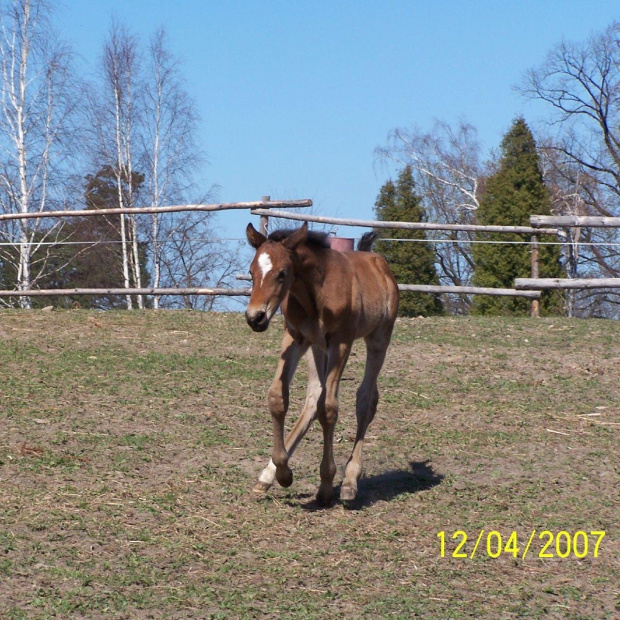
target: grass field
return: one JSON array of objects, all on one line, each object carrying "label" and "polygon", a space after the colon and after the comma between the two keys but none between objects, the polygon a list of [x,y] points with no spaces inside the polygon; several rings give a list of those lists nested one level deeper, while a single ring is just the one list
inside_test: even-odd
[{"label": "grass field", "polygon": [[[447,318],[399,320],[380,384],[382,399],[366,445],[360,502],[348,509],[339,503],[322,510],[314,502],[321,448],[320,426],[313,428],[293,459],[294,485],[257,498],[250,489],[271,451],[271,424],[264,400],[275,366],[281,332],[280,319],[265,334],[252,334],[240,315],[175,312],[92,313],[80,310],[61,312],[0,311],[0,619],[31,618],[442,618],[620,619],[620,324],[606,321]],[[356,346],[343,380],[336,450],[340,478],[353,443],[355,391],[363,370],[363,347]],[[300,409],[305,390],[302,371],[294,383],[292,415]]]}]

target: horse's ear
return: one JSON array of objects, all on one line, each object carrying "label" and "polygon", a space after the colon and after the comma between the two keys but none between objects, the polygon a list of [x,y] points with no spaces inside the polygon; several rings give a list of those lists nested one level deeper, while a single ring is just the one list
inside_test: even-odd
[{"label": "horse's ear", "polygon": [[283,246],[290,250],[295,249],[298,245],[306,240],[307,236],[308,225],[306,221],[302,226],[292,234],[286,238],[282,242]]},{"label": "horse's ear", "polygon": [[267,239],[264,235],[257,231],[250,222],[246,229],[246,234],[249,244],[257,250]]}]

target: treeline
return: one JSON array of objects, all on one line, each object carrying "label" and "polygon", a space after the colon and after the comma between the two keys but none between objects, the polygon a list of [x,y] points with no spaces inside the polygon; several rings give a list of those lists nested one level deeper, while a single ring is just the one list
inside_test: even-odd
[{"label": "treeline", "polygon": [[[387,181],[376,200],[376,214],[382,219],[428,221],[453,224],[486,224],[529,225],[530,214],[620,216],[620,88],[620,23],[615,23],[581,43],[562,43],[553,48],[540,66],[526,72],[519,87],[522,96],[548,103],[549,116],[537,127],[536,139],[524,118],[517,118],[504,137],[498,152],[484,159],[475,128],[464,121],[454,126],[440,121],[430,131],[397,129],[391,132],[387,145],[376,150],[379,157],[397,165],[398,181]],[[417,236],[437,243],[385,242],[380,247],[403,282],[465,286],[469,285],[512,288],[515,277],[530,277],[529,240],[519,235],[489,235],[460,232],[426,235],[418,231]],[[563,238],[543,237],[541,248],[540,277],[620,277],[619,231],[611,229],[572,229]],[[428,295],[403,294],[402,312],[407,315],[447,313],[456,314],[527,314],[527,304],[523,299],[482,296],[444,295],[432,301]],[[542,313],[618,318],[620,297],[616,289],[544,293]],[[393,237],[406,238],[405,231],[394,231]]]},{"label": "treeline", "polygon": [[[207,202],[211,196],[201,176],[206,160],[196,140],[199,118],[163,29],[144,42],[119,22],[111,22],[97,65],[86,76],[77,70],[71,50],[54,36],[52,0],[11,0],[0,7],[0,213],[26,213],[49,210],[76,210]],[[620,24],[615,23],[582,43],[558,43],[538,67],[525,72],[520,88],[522,96],[548,104],[548,122],[533,129],[523,118],[516,118],[495,155],[483,156],[475,128],[463,121],[454,126],[439,122],[429,131],[395,129],[377,155],[396,164],[397,178],[383,185],[375,206],[378,218],[458,224],[527,224],[531,214],[620,216]],[[52,224],[42,219],[0,221],[0,289],[219,286],[241,268],[235,252],[214,241],[213,226],[208,213],[73,219]],[[397,231],[391,235],[407,241],[383,241],[376,247],[388,257],[400,282],[512,287],[515,277],[529,276],[529,249],[521,236]],[[620,271],[619,232],[611,229],[571,229],[558,245],[542,245],[540,277],[619,277]],[[525,314],[528,306],[522,299],[433,295],[403,294],[403,314]],[[576,316],[618,317],[620,297],[615,290],[587,290],[544,295],[541,311]],[[131,296],[55,299],[54,304],[130,308],[165,303]],[[172,306],[210,308],[212,298],[163,298]],[[23,297],[18,301],[0,299],[0,305],[50,303]]]},{"label": "treeline", "polygon": [[[448,281],[449,285],[494,288],[513,288],[515,277],[529,277],[531,266],[530,248],[524,235],[500,233],[474,233],[468,236],[467,242],[459,242],[458,232],[429,239],[424,231],[391,230],[382,234],[383,238],[395,240],[378,242],[377,247],[389,262],[398,282],[434,285]],[[517,118],[503,140],[493,174],[480,179],[479,202],[469,215],[467,222],[485,225],[528,225],[530,214],[550,215],[551,211],[551,196],[544,181],[538,153],[532,133],[523,119]],[[470,299],[461,295],[431,295],[424,293],[402,292],[400,310],[401,316],[438,315],[445,312],[456,314],[525,315],[529,313],[529,302],[525,298],[478,295]],[[413,167],[408,163],[400,172],[396,183],[389,179],[383,186],[375,204],[375,212],[379,220],[423,222],[428,220],[423,198],[417,193]],[[546,241],[555,242],[554,238],[542,236],[539,258],[540,277],[561,277],[564,273],[559,245],[544,245]],[[544,314],[564,314],[562,297],[557,291],[542,295],[540,312]]]},{"label": "treeline", "polygon": [[[54,36],[52,3],[47,0],[14,0],[0,7],[0,161],[0,213],[24,213],[51,210],[70,210],[133,207],[206,202],[210,197],[201,177],[206,158],[196,142],[199,118],[185,86],[183,76],[162,29],[145,42],[141,41],[124,26],[113,20],[101,50],[99,63],[89,79],[77,71],[71,50]],[[131,287],[217,286],[237,269],[236,255],[215,242],[209,214],[180,214],[78,218],[50,225],[46,219],[14,220],[0,222],[0,288],[24,290],[49,287]],[[146,307],[143,297],[99,297],[52,300],[59,305],[79,304],[88,307]],[[167,298],[166,304],[209,308],[211,298]],[[26,308],[38,302],[24,296],[18,303]]]}]

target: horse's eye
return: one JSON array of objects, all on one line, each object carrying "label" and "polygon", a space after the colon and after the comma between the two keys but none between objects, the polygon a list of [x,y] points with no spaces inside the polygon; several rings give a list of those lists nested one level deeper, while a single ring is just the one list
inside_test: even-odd
[{"label": "horse's eye", "polygon": [[287,273],[285,270],[283,270],[279,272],[277,276],[277,280],[281,282],[285,280]]}]

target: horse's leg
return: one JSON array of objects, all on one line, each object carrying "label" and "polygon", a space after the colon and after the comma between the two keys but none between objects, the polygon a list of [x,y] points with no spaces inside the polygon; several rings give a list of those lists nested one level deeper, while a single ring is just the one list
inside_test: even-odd
[{"label": "horse's leg", "polygon": [[293,479],[293,475],[288,465],[289,456],[285,447],[284,438],[284,422],[289,404],[289,387],[299,361],[310,345],[307,341],[298,341],[285,329],[280,357],[275,376],[267,395],[269,410],[271,414],[273,423],[273,444],[272,461],[276,468],[275,476],[280,485],[284,487],[291,486]]},{"label": "horse's leg", "polygon": [[[306,354],[308,373],[308,382],[306,399],[304,407],[300,416],[293,428],[287,437],[285,443],[285,448],[290,458],[300,442],[318,415],[318,407],[323,406],[324,400],[323,395],[324,391],[325,377],[326,354],[317,347],[313,347]],[[276,475],[276,467],[272,459],[262,471],[254,488],[256,493],[264,493],[272,486]]]},{"label": "horse's leg", "polygon": [[333,451],[334,431],[338,416],[338,396],[339,384],[351,350],[351,342],[337,342],[329,345],[326,378],[325,403],[324,407],[319,407],[318,417],[322,427],[324,439],[323,456],[320,467],[321,484],[317,496],[317,501],[326,506],[333,500],[333,480],[336,473],[336,466]]},{"label": "horse's leg", "polygon": [[357,431],[353,450],[346,467],[345,474],[340,493],[341,501],[353,501],[357,495],[358,481],[362,473],[362,449],[366,432],[376,413],[379,396],[377,385],[377,379],[383,364],[389,343],[391,332],[391,328],[386,338],[385,333],[373,334],[366,338],[367,352],[367,357],[364,377],[361,385],[357,392],[356,403]]}]

